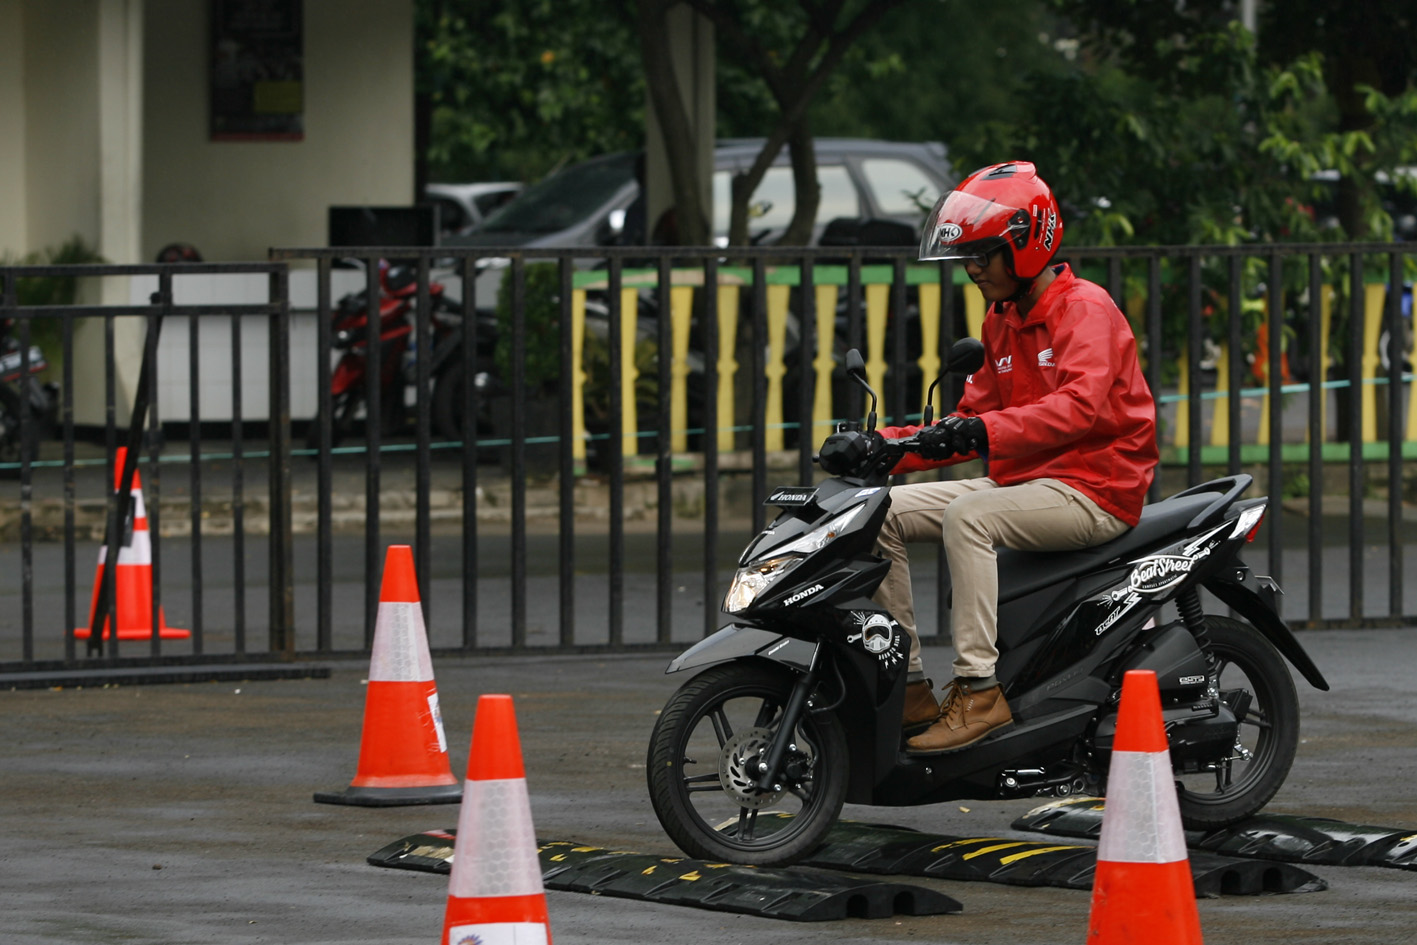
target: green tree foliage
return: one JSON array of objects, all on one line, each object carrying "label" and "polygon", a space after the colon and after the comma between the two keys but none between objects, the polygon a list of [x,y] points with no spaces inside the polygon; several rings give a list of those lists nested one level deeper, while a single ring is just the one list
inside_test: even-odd
[{"label": "green tree foliage", "polygon": [[1225,243],[1274,240],[1344,239],[1364,234],[1386,238],[1392,225],[1374,198],[1368,202],[1360,225],[1344,230],[1313,210],[1328,195],[1314,172],[1330,168],[1351,175],[1376,173],[1379,158],[1388,167],[1417,159],[1417,137],[1411,117],[1417,96],[1410,88],[1392,99],[1375,89],[1364,89],[1375,119],[1367,130],[1341,130],[1319,53],[1308,53],[1285,65],[1260,65],[1252,34],[1232,22],[1213,33],[1189,35],[1183,45],[1162,44],[1158,54],[1167,69],[1126,71],[1115,62],[1095,61],[1066,75],[1028,74],[1020,113],[989,121],[963,151],[980,164],[1006,155],[1035,160],[1068,207],[1071,245]]},{"label": "green tree foliage", "polygon": [[[971,7],[965,16],[956,0],[918,0],[892,11],[870,32],[862,36],[813,105],[810,120],[818,134],[919,141],[942,141],[954,152],[957,144],[972,141],[985,121],[1016,113],[1027,105],[1018,98],[1024,93],[1026,75],[1057,75],[1075,68],[1069,58],[1077,47],[1056,15],[1040,0],[1007,0]],[[720,83],[729,69],[720,64]],[[956,168],[965,173],[976,165]]]},{"label": "green tree foliage", "polygon": [[[1169,194],[1155,203],[1174,220],[1179,212],[1188,239],[1210,243],[1244,236],[1266,239],[1311,236],[1285,205],[1285,197],[1303,203],[1321,197],[1310,175],[1319,169],[1340,171],[1336,215],[1343,238],[1385,238],[1390,232],[1378,203],[1378,174],[1417,159],[1411,113],[1417,69],[1417,45],[1411,42],[1417,15],[1411,0],[1370,0],[1359,5],[1341,0],[1294,0],[1260,3],[1259,42],[1235,23],[1236,5],[1228,0],[1189,0],[1184,4],[1138,2],[1134,0],[1050,0],[1077,27],[1088,64],[1083,80],[1108,94],[1103,110],[1114,118],[1112,126],[1093,124],[1087,133],[1114,135],[1138,148],[1144,164],[1158,153],[1170,156],[1163,165],[1150,162],[1147,170],[1178,169],[1147,188]],[[1189,177],[1198,157],[1215,199],[1202,197]],[[1213,147],[1190,140],[1213,133],[1219,138]],[[1144,223],[1138,226],[1137,241],[1154,241]],[[1227,211],[1230,205],[1243,209],[1238,224]],[[1089,195],[1119,191],[1091,189]]]},{"label": "green tree foliage", "polygon": [[416,58],[418,91],[429,100],[428,177],[433,180],[538,179],[558,166],[603,153],[638,148],[643,145],[645,86],[633,29],[625,4],[606,0],[418,0],[417,11],[419,54]]}]

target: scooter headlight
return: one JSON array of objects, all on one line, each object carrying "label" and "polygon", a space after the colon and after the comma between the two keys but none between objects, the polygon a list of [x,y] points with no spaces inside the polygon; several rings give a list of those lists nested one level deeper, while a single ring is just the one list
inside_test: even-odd
[{"label": "scooter headlight", "polygon": [[801,563],[803,556],[795,553],[757,562],[739,569],[735,574],[725,598],[723,609],[729,613],[736,613],[747,608],[768,588]]},{"label": "scooter headlight", "polygon": [[862,503],[855,506],[796,539],[772,550],[773,557],[755,561],[737,571],[725,599],[723,610],[729,613],[736,613],[748,607],[767,589],[800,564],[806,556],[823,548],[841,534],[866,505]]}]

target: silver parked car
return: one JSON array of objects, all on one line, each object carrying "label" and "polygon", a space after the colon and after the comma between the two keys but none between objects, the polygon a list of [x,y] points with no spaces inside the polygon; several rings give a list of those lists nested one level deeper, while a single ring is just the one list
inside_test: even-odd
[{"label": "silver parked car", "polygon": [[424,191],[425,201],[438,206],[440,235],[443,239],[468,233],[483,222],[487,216],[518,195],[525,188],[521,182],[505,181],[473,183],[434,183],[426,185]]},{"label": "silver parked car", "polygon": [[[637,176],[638,152],[622,152],[580,162],[532,185],[467,234],[446,239],[445,246],[552,246],[643,245],[652,240],[636,217],[636,202],[641,190]],[[815,143],[821,198],[813,240],[818,243],[831,220],[889,220],[915,229],[938,196],[957,183],[944,144],[891,142],[866,139],[818,138]],[[795,206],[790,154],[785,147],[752,196],[751,236],[754,242],[770,242],[789,225]],[[731,203],[729,199],[731,174],[748,167],[762,148],[762,139],[728,139],[717,143],[713,179],[713,233],[717,242],[726,242]]]}]

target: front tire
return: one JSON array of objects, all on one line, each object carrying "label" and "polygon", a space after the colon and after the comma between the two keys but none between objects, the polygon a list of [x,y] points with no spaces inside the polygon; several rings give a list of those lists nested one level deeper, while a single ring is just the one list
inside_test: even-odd
[{"label": "front tire", "polygon": [[1295,755],[1299,734],[1299,709],[1296,689],[1284,659],[1270,642],[1251,625],[1232,618],[1206,615],[1206,625],[1222,699],[1246,691],[1253,700],[1240,723],[1234,748],[1208,772],[1175,776],[1182,825],[1189,830],[1210,830],[1228,826],[1254,815],[1270,801],[1286,779]]},{"label": "front tire", "polygon": [[806,712],[793,734],[780,790],[763,792],[755,786],[756,763],[777,733],[796,675],[774,664],[743,661],[711,667],[688,681],[669,699],[654,728],[647,756],[647,778],[651,802],[666,833],[688,855],[709,860],[758,865],[785,865],[805,857],[817,847],[839,816],[847,786],[847,746],[839,719],[829,712]]}]

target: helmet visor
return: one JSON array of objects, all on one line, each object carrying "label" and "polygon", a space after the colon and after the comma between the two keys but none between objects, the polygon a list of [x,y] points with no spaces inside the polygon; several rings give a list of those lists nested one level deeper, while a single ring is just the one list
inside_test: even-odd
[{"label": "helmet visor", "polygon": [[1029,217],[1025,210],[961,191],[953,191],[941,197],[928,217],[922,235],[919,260],[972,260],[981,265],[986,264],[988,255],[994,250],[1028,231]]}]

